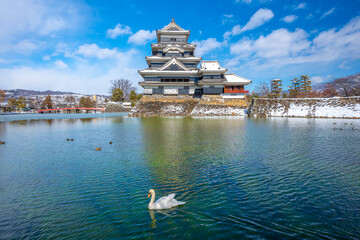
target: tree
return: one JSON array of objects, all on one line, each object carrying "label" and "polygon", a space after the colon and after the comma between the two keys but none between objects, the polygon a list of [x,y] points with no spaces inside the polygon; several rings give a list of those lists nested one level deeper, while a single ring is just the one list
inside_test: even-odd
[{"label": "tree", "polygon": [[69,105],[71,105],[75,104],[76,100],[74,96],[68,95],[64,100],[65,103]]},{"label": "tree", "polygon": [[135,106],[138,100],[140,100],[140,99],[142,96],[142,94],[136,94],[135,90],[132,90],[130,93],[129,98],[131,102],[131,105],[134,106]]},{"label": "tree", "polygon": [[79,106],[82,107],[87,108],[91,108],[95,106],[96,103],[89,97],[83,97],[80,99]]},{"label": "tree", "polygon": [[123,91],[119,88],[115,88],[112,92],[112,94],[111,101],[118,102],[122,102],[124,99],[124,95]]},{"label": "tree", "polygon": [[282,80],[280,79],[274,79],[272,80],[271,81],[271,95],[276,98],[279,98],[281,94],[282,90]]},{"label": "tree", "polygon": [[298,78],[295,78],[291,80],[291,86],[289,86],[289,94],[291,97],[295,97],[295,98],[299,95],[300,91],[300,82]]},{"label": "tree", "polygon": [[328,98],[333,97],[337,95],[338,95],[338,93],[336,89],[332,84],[328,83],[325,88],[322,92],[321,94],[323,97],[327,97]]},{"label": "tree", "polygon": [[310,77],[307,75],[301,75],[300,80],[300,85],[301,83],[300,88],[301,92],[305,94],[305,97],[308,97],[308,93],[312,90]]},{"label": "tree", "polygon": [[16,101],[16,99],[9,98],[8,101],[8,106],[11,107],[15,108],[17,106]]},{"label": "tree", "polygon": [[271,90],[270,92],[271,81],[269,82],[263,82],[261,83],[256,87],[255,94],[261,97],[270,97],[271,93],[270,95]]},{"label": "tree", "polygon": [[16,99],[16,104],[17,110],[24,109],[26,106],[26,102],[24,97],[20,97],[17,101]]},{"label": "tree", "polygon": [[52,109],[53,107],[53,103],[50,95],[48,94],[46,98],[44,100],[41,105],[41,109]]},{"label": "tree", "polygon": [[6,98],[5,92],[2,90],[0,90],[0,103],[3,103],[5,100],[5,96]]},{"label": "tree", "polygon": [[282,98],[287,98],[287,93],[285,92],[282,93]]},{"label": "tree", "polygon": [[123,78],[116,80],[112,80],[111,82],[111,86],[108,93],[113,94],[114,90],[118,88],[122,90],[124,96],[123,97],[127,99],[128,98],[131,91],[131,90],[135,90],[134,86],[133,88],[131,81],[127,79],[121,79]]}]

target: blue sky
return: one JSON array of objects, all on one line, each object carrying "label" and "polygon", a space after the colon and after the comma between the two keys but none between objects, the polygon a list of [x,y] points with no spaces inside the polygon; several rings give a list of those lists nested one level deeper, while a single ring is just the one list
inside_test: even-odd
[{"label": "blue sky", "polygon": [[147,67],[144,57],[151,54],[150,43],[155,42],[155,31],[170,23],[172,16],[183,29],[191,30],[189,41],[197,44],[196,54],[206,60],[219,60],[222,66],[227,67],[228,71],[253,80],[253,84],[247,88],[252,90],[260,83],[275,78],[283,79],[285,88],[289,85],[290,80],[303,74],[308,74],[314,83],[325,82],[336,78],[360,72],[360,0],[328,0],[306,1],[258,0],[200,1],[102,1],[0,0],[0,89],[11,89],[18,88],[40,90],[63,90],[91,94],[106,94],[110,86],[110,81],[119,78],[126,78],[132,81],[139,91],[143,91],[136,83],[142,80],[136,70]]}]

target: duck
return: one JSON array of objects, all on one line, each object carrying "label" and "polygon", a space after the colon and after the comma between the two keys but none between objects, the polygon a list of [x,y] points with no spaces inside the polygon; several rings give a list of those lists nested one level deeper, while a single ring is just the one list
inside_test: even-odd
[{"label": "duck", "polygon": [[99,147],[94,150],[98,151],[101,151],[102,149],[103,148]]},{"label": "duck", "polygon": [[155,202],[154,203],[155,197],[155,191],[152,189],[150,189],[148,195],[148,197],[152,196],[151,197],[150,203],[148,204],[148,208],[152,210],[153,209],[169,209],[173,207],[185,204],[187,202],[178,201],[173,197],[175,197],[175,193],[170,194],[167,196],[162,197]]},{"label": "duck", "polygon": [[0,145],[6,144],[5,143],[5,141],[0,141]]}]

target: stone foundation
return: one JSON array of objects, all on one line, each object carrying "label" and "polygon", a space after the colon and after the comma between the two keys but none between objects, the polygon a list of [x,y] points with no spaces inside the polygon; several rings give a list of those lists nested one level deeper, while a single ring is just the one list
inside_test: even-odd
[{"label": "stone foundation", "polygon": [[198,103],[200,99],[189,96],[174,96],[152,95],[145,95],[138,101],[137,105],[133,108],[129,114],[129,117],[145,117],[168,116],[189,116],[191,112]]},{"label": "stone foundation", "polygon": [[295,117],[318,118],[355,118],[360,119],[360,97],[345,97],[341,98],[298,98],[290,99],[292,98],[278,99],[253,99],[253,104],[250,115],[254,117]]},{"label": "stone foundation", "polygon": [[248,107],[244,99],[224,99],[218,95],[203,95],[199,103],[194,109],[191,114],[191,116],[245,116],[245,109]]},{"label": "stone foundation", "polygon": [[218,95],[203,95],[201,99],[190,96],[181,96],[144,95],[133,110],[129,114],[130,117],[143,117],[166,116],[245,116],[244,111],[247,105],[243,99],[224,99]]}]

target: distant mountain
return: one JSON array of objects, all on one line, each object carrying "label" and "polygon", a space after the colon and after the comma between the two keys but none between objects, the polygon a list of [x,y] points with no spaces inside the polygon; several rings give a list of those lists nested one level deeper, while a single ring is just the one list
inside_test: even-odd
[{"label": "distant mountain", "polygon": [[7,93],[7,95],[10,95],[18,97],[26,97],[34,95],[49,95],[47,94],[54,95],[58,95],[69,94],[67,95],[78,94],[76,93],[71,92],[53,91],[49,90],[43,91],[27,90],[23,89],[13,89],[11,90],[4,90],[5,93]]},{"label": "distant mountain", "polygon": [[[13,89],[9,90],[4,90],[4,91],[6,94],[6,98],[12,98],[27,97],[37,95],[79,95],[91,96],[93,94],[81,94],[72,92],[54,91],[49,90],[43,91],[28,90],[22,89]],[[107,96],[105,95],[99,95],[102,96]]]},{"label": "distant mountain", "polygon": [[325,89],[328,84],[336,88],[339,93],[345,96],[347,96],[360,95],[360,73],[336,79],[335,79],[329,82],[321,83],[313,85],[313,90],[321,91]]}]

